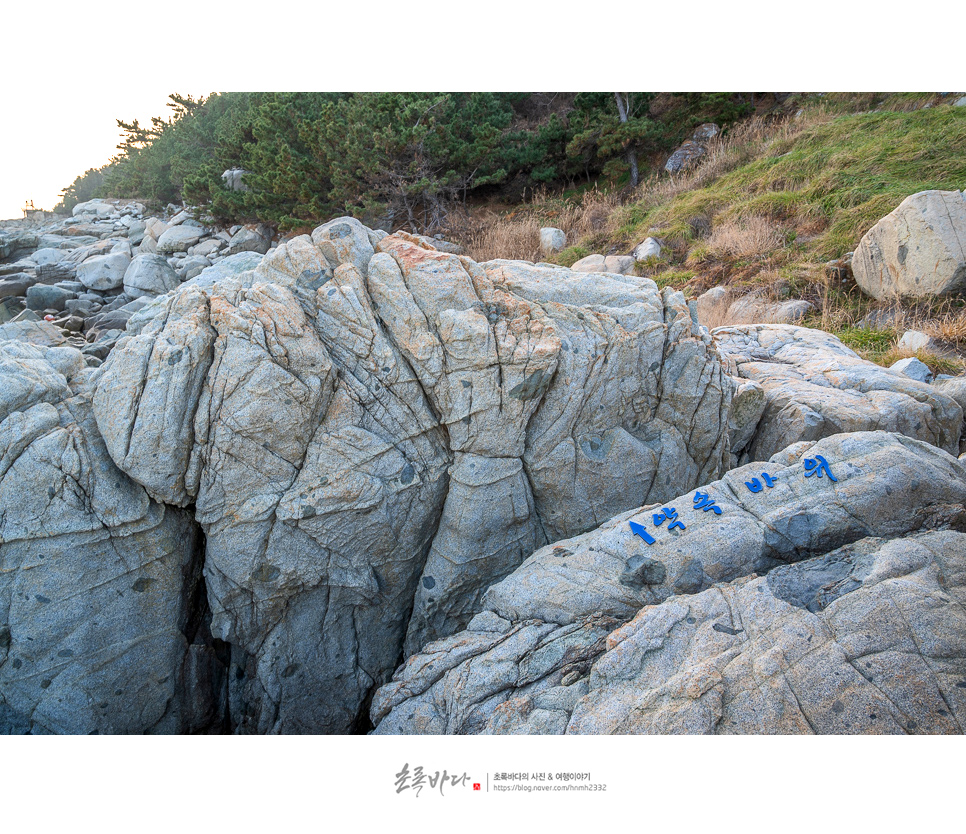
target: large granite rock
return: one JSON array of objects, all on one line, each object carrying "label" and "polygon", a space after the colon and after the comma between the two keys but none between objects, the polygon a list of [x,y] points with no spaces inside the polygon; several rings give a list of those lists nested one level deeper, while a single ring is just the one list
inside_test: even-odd
[{"label": "large granite rock", "polygon": [[168,255],[178,252],[186,252],[189,248],[198,243],[205,234],[206,229],[182,224],[168,228],[160,234],[157,240],[156,252],[160,255]]},{"label": "large granite rock", "polygon": [[664,166],[666,171],[673,175],[692,167],[706,154],[709,142],[720,133],[720,129],[715,123],[706,123],[698,127],[689,139],[671,154]]},{"label": "large granite rock", "polygon": [[242,227],[231,239],[225,251],[229,256],[243,252],[255,252],[259,254],[265,254],[271,246],[271,235],[269,231],[263,228],[257,229]]},{"label": "large granite rock", "polygon": [[122,285],[126,271],[132,262],[130,256],[120,252],[89,257],[78,264],[76,271],[76,277],[86,288],[100,291],[116,289]]},{"label": "large granite rock", "polygon": [[0,341],[0,635],[0,733],[174,733],[207,730],[221,725],[222,669],[207,638],[200,534],[187,512],[153,503],[142,488],[113,466],[90,412],[91,377],[80,352],[68,347],[47,348]]},{"label": "large granite rock", "polygon": [[804,440],[815,440],[841,432],[879,430],[895,431],[930,443],[952,453],[958,451],[963,415],[959,404],[932,386],[863,360],[833,336],[822,331],[788,325],[749,325],[719,328],[713,331],[716,345],[730,361],[737,376],[759,383],[766,393],[765,410],[747,450],[748,460],[764,460],[793,443]]},{"label": "large granite rock", "polygon": [[867,538],[817,558],[771,571],[766,577],[746,578],[648,609],[608,637],[608,651],[594,667],[590,682],[591,696],[577,705],[566,732],[577,734],[643,733],[790,734],[962,734],[966,723],[966,614],[966,534],[952,531],[933,531],[896,539]]},{"label": "large granite rock", "polygon": [[539,246],[541,254],[547,257],[559,252],[563,250],[566,246],[567,240],[565,232],[559,228],[551,227],[545,227],[540,229],[539,234]]},{"label": "large granite rock", "polygon": [[966,288],[966,195],[959,191],[931,191],[918,192],[906,198],[895,210],[879,221],[863,237],[853,255],[852,266],[855,281],[863,291],[880,300],[902,297],[910,298],[961,294]]},{"label": "large granite rock", "polygon": [[501,260],[483,265],[428,248],[407,234],[379,235],[344,217],[281,245],[250,272],[201,283],[204,274],[134,315],[103,369],[93,403],[97,422],[112,458],[158,502],[193,507],[206,535],[205,575],[216,637],[232,647],[231,717],[243,732],[344,732],[365,722],[365,700],[402,659],[403,642],[413,649],[464,626],[479,608],[482,593],[546,541],[590,529],[615,513],[720,476],[729,460],[729,408],[736,383],[724,371],[709,336],[696,327],[683,297],[642,278],[580,275],[569,270]]},{"label": "large granite rock", "polygon": [[139,254],[131,261],[123,277],[124,293],[132,298],[147,297],[152,297],[166,293],[177,287],[180,283],[178,275],[163,256],[155,254]]},{"label": "large granite rock", "polygon": [[[765,464],[750,464],[667,504],[685,529],[654,525],[659,504],[615,517],[596,531],[545,547],[485,594],[483,611],[460,633],[430,644],[408,660],[373,698],[372,717],[377,733],[917,732],[962,732],[966,700],[957,684],[966,678],[966,535],[954,530],[966,529],[966,465],[937,448],[892,432],[842,434],[792,447]],[[655,541],[647,545],[632,523]]]}]

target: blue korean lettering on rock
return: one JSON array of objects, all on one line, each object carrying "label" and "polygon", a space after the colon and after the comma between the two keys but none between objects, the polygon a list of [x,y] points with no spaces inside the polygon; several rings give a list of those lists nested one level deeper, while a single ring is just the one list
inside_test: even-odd
[{"label": "blue korean lettering on rock", "polygon": [[820,478],[826,473],[830,480],[834,482],[838,480],[831,472],[829,465],[826,459],[820,455],[816,455],[815,458],[808,458],[804,459],[805,473],[806,478],[816,475]]},{"label": "blue korean lettering on rock", "polygon": [[669,531],[677,527],[685,531],[685,526],[677,518],[677,512],[675,508],[664,508],[661,514],[653,514],[653,519],[656,526],[660,526],[666,520],[671,522],[668,526]]},{"label": "blue korean lettering on rock", "polygon": [[696,510],[703,510],[704,512],[713,511],[717,516],[722,514],[721,508],[716,505],[716,501],[710,498],[708,494],[696,491],[693,501]]},{"label": "blue korean lettering on rock", "polygon": [[[749,482],[745,482],[745,484],[751,492],[756,493],[761,492],[764,487],[758,478],[754,478]],[[763,472],[761,477],[765,480],[765,485],[770,488],[778,481],[767,473]]]}]

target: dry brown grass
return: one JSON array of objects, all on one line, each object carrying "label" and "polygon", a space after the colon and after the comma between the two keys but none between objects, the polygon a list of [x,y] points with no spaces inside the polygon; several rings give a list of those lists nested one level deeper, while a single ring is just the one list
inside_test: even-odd
[{"label": "dry brown grass", "polygon": [[784,245],[784,236],[771,220],[765,217],[753,215],[739,220],[731,220],[715,224],[707,244],[709,252],[713,255],[737,258],[760,258],[770,255]]},{"label": "dry brown grass", "polygon": [[[539,250],[539,228],[546,226],[560,228],[566,233],[568,247],[581,246],[589,252],[601,247],[601,242],[621,238],[620,229],[626,222],[624,206],[633,206],[636,211],[645,211],[687,191],[702,188],[727,173],[761,155],[766,145],[790,138],[808,126],[828,117],[820,110],[813,110],[803,117],[778,120],[752,119],[734,126],[725,136],[712,140],[706,153],[695,167],[673,178],[662,171],[651,174],[636,189],[604,192],[595,188],[584,193],[579,203],[548,199],[546,193],[537,192],[526,205],[507,213],[489,213],[471,217],[454,215],[448,219],[446,231],[448,237],[464,246],[470,256],[478,260],[501,258],[537,261],[543,258]],[[749,218],[742,231],[745,247],[752,246],[758,253],[771,241],[781,245],[783,239],[767,233],[756,218]],[[640,241],[624,240],[627,249]]]},{"label": "dry brown grass", "polygon": [[889,367],[904,358],[915,357],[928,366],[933,374],[947,374],[955,376],[963,374],[966,370],[966,361],[960,356],[953,354],[939,353],[928,350],[913,351],[897,347],[880,357],[877,363],[885,367]]},{"label": "dry brown grass", "polygon": [[937,339],[961,348],[966,348],[966,308],[954,310],[950,308],[928,318],[921,318],[917,317],[907,329],[918,329]]},{"label": "dry brown grass", "polygon": [[456,216],[449,218],[448,233],[451,238],[463,245],[470,257],[482,261],[500,258],[539,261],[545,259],[539,249],[539,230],[548,226],[562,229],[566,233],[568,245],[588,236],[604,232],[615,207],[621,203],[622,195],[617,192],[602,192],[595,188],[585,192],[579,203],[550,202],[545,195],[538,192],[530,203],[507,214],[482,216],[474,218]]}]

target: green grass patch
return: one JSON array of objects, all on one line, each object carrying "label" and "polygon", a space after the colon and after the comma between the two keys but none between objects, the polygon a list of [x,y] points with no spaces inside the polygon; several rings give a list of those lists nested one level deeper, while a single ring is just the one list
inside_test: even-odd
[{"label": "green grass patch", "polygon": [[553,259],[554,262],[566,267],[570,267],[579,260],[591,254],[591,250],[579,245],[575,245],[566,248],[557,254]]},{"label": "green grass patch", "polygon": [[905,112],[884,111],[845,115],[809,125],[798,134],[765,146],[761,157],[724,174],[705,187],[685,192],[651,208],[627,206],[619,219],[616,236],[624,240],[638,238],[654,225],[680,233],[694,216],[702,215],[731,220],[754,214],[768,216],[789,225],[813,225],[824,230],[809,237],[802,254],[813,261],[829,260],[855,248],[863,233],[909,195],[927,189],[956,190],[966,182],[966,108],[944,106]]},{"label": "green grass patch", "polygon": [[670,287],[677,289],[685,289],[696,274],[692,271],[682,270],[666,270],[649,276],[657,284],[659,288]]},{"label": "green grass patch", "polygon": [[847,346],[869,361],[878,362],[885,356],[895,349],[898,334],[892,329],[877,330],[855,327],[846,327],[830,331]]}]

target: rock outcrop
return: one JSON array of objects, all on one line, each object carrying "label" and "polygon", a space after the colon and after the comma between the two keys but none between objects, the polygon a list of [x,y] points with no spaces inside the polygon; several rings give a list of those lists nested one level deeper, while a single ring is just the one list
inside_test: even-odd
[{"label": "rock outcrop", "polygon": [[561,251],[566,247],[567,241],[566,235],[563,230],[553,227],[545,227],[540,229],[539,236],[539,246],[541,254],[546,257]]},{"label": "rock outcrop", "polygon": [[151,501],[143,489],[114,466],[96,428],[90,407],[91,373],[78,350],[68,347],[42,347],[0,340],[0,676],[0,733],[185,733],[217,728],[222,722],[224,667],[205,632],[206,606],[202,574],[202,535],[187,512]]},{"label": "rock outcrop", "polygon": [[384,682],[407,651],[463,627],[479,609],[481,594],[546,541],[583,532],[616,513],[721,475],[729,459],[729,410],[734,387],[707,335],[698,329],[680,292],[659,291],[649,279],[579,273],[518,262],[477,263],[435,250],[405,234],[381,236],[342,218],[278,247],[255,271],[204,283],[205,273],[135,315],[102,371],[93,403],[98,425],[112,458],[159,503],[192,507],[206,534],[205,574],[215,637],[232,646],[232,711],[240,729],[261,732],[346,732],[364,718],[363,705],[373,686]]},{"label": "rock outcrop", "polygon": [[941,450],[892,432],[843,434],[788,449],[765,464],[749,464],[698,490],[666,503],[617,516],[594,532],[546,546],[484,595],[484,608],[463,632],[430,644],[408,660],[373,698],[372,717],[378,734],[408,733],[962,732],[966,709],[961,683],[966,677],[966,534],[966,466]]},{"label": "rock outcrop", "polygon": [[[790,326],[758,325],[706,331],[682,294],[620,271],[634,265],[598,256],[587,272],[519,261],[476,263],[435,239],[376,231],[344,217],[272,247],[269,228],[206,228],[187,209],[145,219],[142,207],[95,201],[55,228],[3,235],[0,307],[0,728],[8,732],[202,732],[295,733],[396,732],[559,732],[744,731],[760,701],[741,701],[748,673],[767,661],[761,634],[790,642],[805,623],[816,634],[887,634],[867,611],[904,583],[917,587],[902,614],[914,650],[879,659],[894,678],[921,679],[945,696],[961,652],[954,600],[966,487],[958,452],[965,418],[955,385],[929,386],[863,361],[828,334]],[[935,719],[932,694],[914,710],[890,689],[887,729],[948,731],[959,707]],[[759,694],[774,731],[843,731],[820,711],[800,719],[777,689]],[[821,707],[866,732],[850,705],[872,703],[861,681]],[[722,614],[721,600],[766,604],[759,633]],[[642,676],[640,641],[648,634],[656,670]],[[823,693],[845,669],[835,660],[821,667]],[[797,687],[795,660],[774,667]],[[695,603],[681,626],[681,599]]]},{"label": "rock outcrop", "polygon": [[961,191],[922,191],[907,197],[896,209],[873,226],[861,240],[852,260],[852,269],[856,283],[866,293],[879,300],[955,295],[966,291],[966,197]]},{"label": "rock outcrop", "polygon": [[698,319],[701,324],[713,328],[723,325],[778,323],[783,324],[796,324],[802,321],[814,308],[812,304],[804,300],[771,301],[761,293],[752,293],[736,296],[729,287],[715,286],[700,295],[696,300]]},{"label": "rock outcrop", "polygon": [[696,164],[698,160],[706,154],[709,142],[720,133],[720,129],[716,124],[707,123],[701,125],[695,130],[690,139],[686,140],[683,144],[670,155],[664,167],[667,172],[673,175],[686,170]]},{"label": "rock outcrop", "polygon": [[951,453],[958,452],[962,422],[962,410],[956,401],[929,385],[862,359],[833,336],[822,331],[788,325],[751,325],[719,328],[714,331],[715,344],[733,365],[734,375],[758,383],[765,391],[766,405],[758,426],[745,450],[748,460],[765,460],[795,442],[818,439],[842,432],[877,430],[893,431],[928,442]]}]

